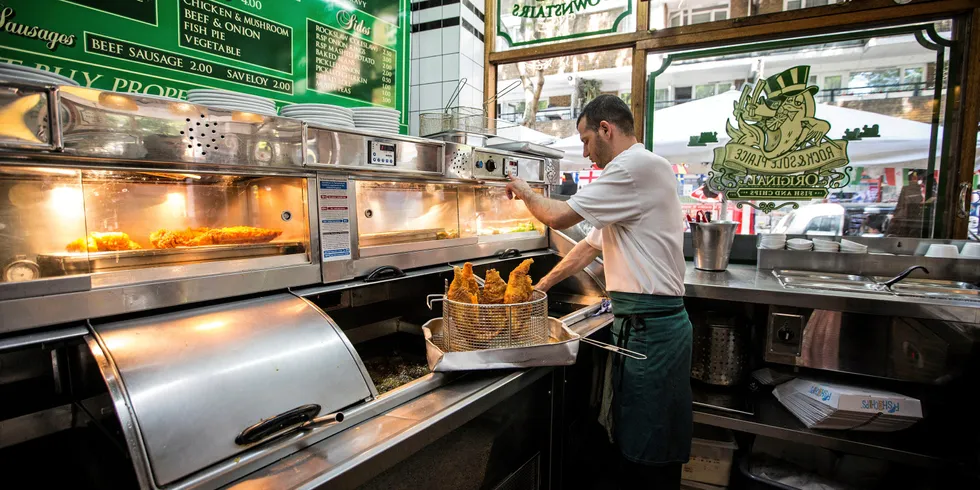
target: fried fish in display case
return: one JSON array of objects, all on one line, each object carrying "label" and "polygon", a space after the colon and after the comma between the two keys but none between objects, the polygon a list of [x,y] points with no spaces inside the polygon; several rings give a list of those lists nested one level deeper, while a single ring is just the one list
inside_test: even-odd
[{"label": "fried fish in display case", "polygon": [[476,236],[459,233],[459,189],[457,185],[410,182],[356,181],[355,186],[356,191],[358,244],[362,256],[385,250],[405,249],[412,248],[414,244],[452,240]]},{"label": "fried fish in display case", "polygon": [[[201,173],[179,173],[145,170],[79,169],[39,167],[1,167],[0,172],[0,253],[12,269],[4,281],[12,282],[93,272],[94,286],[212,274],[228,271],[204,264],[236,259],[235,270],[253,270],[311,263],[307,179],[302,177],[234,175]],[[153,268],[168,270],[153,273]]]},{"label": "fried fish in display case", "polygon": [[[518,199],[508,199],[505,186],[474,186],[463,197],[463,204],[461,204],[461,226],[464,233],[478,236],[481,242],[541,237],[545,232],[545,226],[531,214],[524,202]],[[539,195],[544,193],[543,188],[533,188]]]}]

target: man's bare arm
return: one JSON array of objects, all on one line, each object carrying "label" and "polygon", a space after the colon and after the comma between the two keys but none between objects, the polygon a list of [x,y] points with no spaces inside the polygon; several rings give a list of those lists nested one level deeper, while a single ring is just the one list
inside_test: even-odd
[{"label": "man's bare arm", "polygon": [[589,244],[584,239],[574,246],[572,250],[553,268],[551,272],[541,279],[535,287],[543,291],[547,292],[551,287],[585,268],[600,255],[600,251]]},{"label": "man's bare arm", "polygon": [[506,186],[510,198],[516,197],[522,199],[532,215],[546,225],[554,229],[565,229],[583,220],[581,216],[577,213],[565,202],[547,198],[533,191],[527,183],[520,179],[514,178]]}]

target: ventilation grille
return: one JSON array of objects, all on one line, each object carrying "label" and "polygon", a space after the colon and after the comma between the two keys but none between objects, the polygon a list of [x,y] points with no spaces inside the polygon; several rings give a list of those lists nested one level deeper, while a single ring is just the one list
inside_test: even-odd
[{"label": "ventilation grille", "polygon": [[560,182],[558,165],[559,166],[558,162],[551,159],[547,159],[545,165],[545,182],[552,184],[556,184]]},{"label": "ventilation grille", "polygon": [[186,129],[179,131],[183,138],[183,143],[188,150],[192,150],[195,157],[206,157],[208,153],[216,151],[224,145],[225,135],[218,132],[218,124],[210,120],[205,114],[200,114],[199,117],[189,117],[185,119]]},{"label": "ventilation grille", "polygon": [[509,476],[499,485],[494,490],[539,490],[540,486],[540,453],[537,453],[517,470]]},{"label": "ventilation grille", "polygon": [[471,173],[470,164],[470,158],[472,151],[455,150],[449,163],[451,173],[462,177],[466,177]]}]

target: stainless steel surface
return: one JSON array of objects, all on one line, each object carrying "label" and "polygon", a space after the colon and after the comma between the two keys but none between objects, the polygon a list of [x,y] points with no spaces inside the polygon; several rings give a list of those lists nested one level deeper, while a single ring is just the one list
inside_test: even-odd
[{"label": "stainless steel surface", "polygon": [[426,341],[426,355],[430,369],[434,372],[522,368],[549,366],[561,366],[574,364],[578,353],[579,336],[567,328],[561,320],[551,318],[547,320],[549,338],[544,342],[524,346],[502,347],[483,350],[453,351],[447,349],[447,335],[445,319],[437,318],[425,323],[422,327]]},{"label": "stainless steel surface", "polygon": [[499,137],[495,137],[486,141],[482,146],[492,149],[497,149],[510,152],[526,154],[555,159],[561,159],[565,157],[565,152],[561,150],[557,150],[549,147],[528,142],[511,140],[506,138]]},{"label": "stainless steel surface", "polygon": [[[306,147],[306,165],[319,168],[334,168],[340,170],[383,172],[394,172],[423,175],[439,176],[443,174],[444,142],[397,135],[382,135],[361,130],[323,129],[313,126],[307,128]],[[370,164],[370,146],[372,142],[391,144],[395,146],[396,163],[391,164]]]},{"label": "stainless steel surface", "polygon": [[7,337],[0,338],[0,352],[7,350],[36,345],[44,343],[50,343],[83,337],[88,334],[88,329],[83,326],[73,327],[34,333],[17,336]]},{"label": "stainless steel surface", "polygon": [[57,114],[57,105],[49,102],[56,97],[56,88],[33,86],[29,84],[5,81],[0,86],[0,107],[3,107],[4,124],[0,126],[0,148],[15,149],[43,149],[52,150],[56,148],[52,135],[57,133],[53,131],[51,113]]},{"label": "stainless steel surface", "polygon": [[203,264],[209,267],[205,272],[215,274],[214,269],[226,265],[231,268],[225,273],[181,280],[168,280],[156,283],[111,287],[82,292],[0,301],[0,334],[44,326],[181,305],[191,302],[205,301],[315,284],[320,281],[320,269],[315,264],[254,271],[236,270],[232,260],[211,264]]},{"label": "stainless steel surface", "polygon": [[689,261],[685,277],[686,296],[692,297],[784,306],[793,306],[879,315],[908,317],[912,318],[944,320],[969,324],[980,324],[980,306],[977,302],[906,297],[868,292],[841,292],[813,289],[787,289],[782,286],[771,270],[762,270],[750,265],[730,264],[725,272],[708,272],[696,270]]},{"label": "stainless steel surface", "polygon": [[884,438],[877,434],[807,429],[801,422],[772,397],[754,401],[755,415],[747,415],[694,406],[694,422],[788,441],[799,444],[825,448],[836,451],[920,467],[938,468],[948,464],[950,459],[964,459],[964,455],[950,455],[945,449],[949,447],[945,442],[946,434],[937,432],[931,440],[922,436],[922,430],[914,433],[902,432]]},{"label": "stainless steel surface", "polygon": [[547,343],[552,331],[548,318],[548,296],[543,292],[534,289],[530,301],[510,304],[470,304],[453,301],[442,295],[429,295],[427,302],[429,309],[433,309],[433,302],[442,302],[444,327],[441,347],[449,352],[457,352],[503,348],[532,346]]},{"label": "stainless steel surface", "polygon": [[0,449],[70,429],[73,425],[75,417],[73,405],[67,404],[28,414],[0,421]]},{"label": "stainless steel surface", "polygon": [[[361,246],[358,252],[359,256],[364,258],[400,254],[411,252],[429,251],[444,248],[467,246],[476,245],[480,241],[478,237],[472,237],[440,240],[436,238],[436,233],[431,233],[431,240],[385,245],[381,245]],[[364,237],[363,236],[359,240],[360,243]]]},{"label": "stainless steel surface", "polygon": [[266,488],[299,489],[329,488],[334,489],[354,488],[451,431],[550,373],[549,368],[502,372],[469,373],[441,389],[400,405],[396,409],[358,424],[353,430],[346,430],[303,451],[287,457],[236,482],[229,489],[249,489],[259,485]]},{"label": "stainless steel surface", "polygon": [[692,367],[691,377],[710,385],[729,386],[741,383],[746,375],[748,359],[748,341],[749,329],[740,325],[736,322],[726,322],[727,319],[716,318],[716,314],[709,312],[704,321],[696,322],[693,332]]},{"label": "stainless steel surface", "polygon": [[175,163],[202,163],[221,166],[294,167],[303,165],[303,123],[297,120],[208,107],[127,93],[110,92],[78,87],[60,87],[61,120],[65,156],[76,157],[108,158],[135,161]]},{"label": "stainless steel surface", "polygon": [[[826,252],[813,252],[782,250],[768,250],[758,249],[758,269],[787,269],[862,275],[869,276],[883,276],[892,277],[911,266],[920,265],[930,270],[928,275],[917,271],[912,277],[949,280],[976,281],[980,276],[980,259],[957,259],[904,255],[885,255],[889,252],[857,254]],[[903,253],[910,253],[906,249]]]},{"label": "stainless steel surface", "polygon": [[[371,396],[368,384],[335,324],[305,301],[288,294],[278,294],[197,309],[94,326],[95,338],[118,372],[123,398],[115,400],[117,408],[122,403],[132,409],[133,425],[122,424],[128,431],[138,427],[155,483],[166,485],[243,451],[234,442],[235,435],[259,421],[307,403],[317,403],[328,413],[360,402]],[[140,452],[131,453],[135,461],[142,461]]]},{"label": "stainless steel surface", "polygon": [[785,289],[824,290],[847,292],[862,292],[880,295],[916,297],[952,300],[957,301],[980,301],[980,288],[971,284],[958,281],[924,280],[920,279],[904,279],[914,270],[922,266],[914,266],[893,278],[868,277],[849,274],[823,273],[810,273],[806,271],[774,270],[773,274]]},{"label": "stainless steel surface", "polygon": [[[572,276],[572,280],[583,287],[579,288],[596,296],[606,296],[604,266],[600,255],[581,272]],[[568,254],[578,241],[584,240],[587,233],[577,226],[567,230],[549,230],[549,235],[551,246],[556,251],[558,255],[563,257]]]},{"label": "stainless steel surface", "polygon": [[40,279],[31,281],[8,283],[0,283],[0,301],[40,296],[47,296],[88,290],[92,288],[92,281],[90,276],[86,275]]},{"label": "stainless steel surface", "polygon": [[959,354],[970,353],[974,342],[968,337],[956,333],[956,328],[941,322],[924,322],[913,319],[889,316],[872,316],[817,309],[780,307],[772,306],[770,312],[766,340],[765,361],[781,364],[931,384],[945,384],[963,368],[955,364]]},{"label": "stainless steel surface", "polygon": [[709,223],[690,223],[694,249],[694,262],[697,269],[709,271],[724,271],[728,266],[731,249],[738,223],[717,221]]},{"label": "stainless steel surface", "polygon": [[297,242],[277,242],[271,243],[232,245],[217,245],[194,247],[185,247],[165,249],[144,249],[113,252],[62,253],[41,254],[37,256],[39,266],[53,275],[107,271],[122,269],[138,268],[216,260],[240,259],[245,258],[299,254],[307,254],[305,243]]},{"label": "stainless steel surface", "polygon": [[[516,162],[517,171],[516,176],[526,181],[536,183],[548,183],[544,158],[526,155],[507,151],[492,149],[457,143],[446,143],[445,150],[445,175],[450,178],[455,178],[467,180],[506,180],[508,167],[505,162]],[[493,161],[492,167],[487,165],[489,161]]]},{"label": "stainless steel surface", "polygon": [[394,266],[403,270],[407,270],[441,264],[492,256],[511,248],[521,251],[529,251],[547,248],[548,244],[547,235],[536,238],[497,243],[480,243],[465,246],[424,250],[395,254],[361,258],[349,261],[322,262],[323,282],[328,283],[348,280],[364,276],[381,266]]}]

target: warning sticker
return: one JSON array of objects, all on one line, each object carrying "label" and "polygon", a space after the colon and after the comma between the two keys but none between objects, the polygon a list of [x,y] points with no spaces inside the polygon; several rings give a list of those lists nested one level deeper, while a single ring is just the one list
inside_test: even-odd
[{"label": "warning sticker", "polygon": [[318,202],[322,258],[323,262],[351,259],[351,247],[348,184],[347,180],[333,180],[320,178],[318,182]]}]

